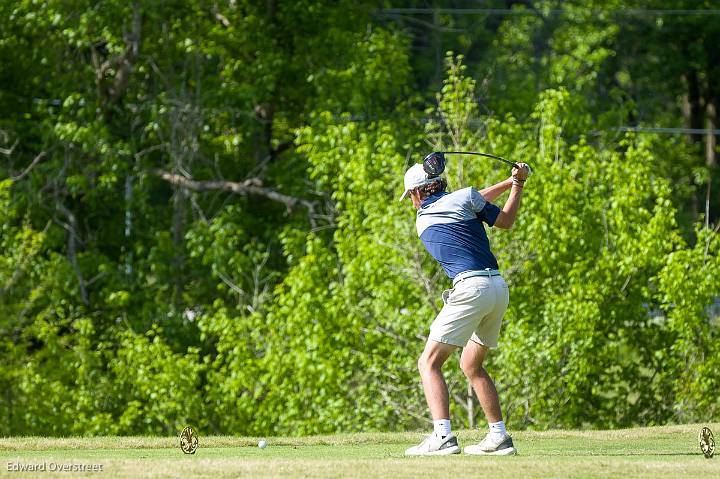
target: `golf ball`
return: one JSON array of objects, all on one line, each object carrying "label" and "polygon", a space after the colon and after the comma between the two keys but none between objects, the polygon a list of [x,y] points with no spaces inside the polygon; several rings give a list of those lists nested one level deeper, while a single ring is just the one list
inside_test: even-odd
[{"label": "golf ball", "polygon": [[266,448],[267,444],[267,442],[263,439],[258,442],[258,447],[262,449]]}]

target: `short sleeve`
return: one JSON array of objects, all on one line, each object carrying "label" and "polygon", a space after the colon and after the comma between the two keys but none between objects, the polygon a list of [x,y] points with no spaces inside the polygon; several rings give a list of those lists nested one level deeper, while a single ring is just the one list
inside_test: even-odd
[{"label": "short sleeve", "polygon": [[487,201],[482,209],[477,215],[478,218],[490,226],[494,225],[498,216],[501,211],[499,207]]},{"label": "short sleeve", "polygon": [[470,206],[473,212],[477,214],[480,213],[485,206],[487,202],[485,198],[481,194],[481,193],[474,188],[469,188],[470,200]]}]

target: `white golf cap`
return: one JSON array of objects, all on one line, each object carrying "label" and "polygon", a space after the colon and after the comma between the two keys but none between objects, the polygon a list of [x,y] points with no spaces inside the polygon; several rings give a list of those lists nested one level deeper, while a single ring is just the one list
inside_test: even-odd
[{"label": "white golf cap", "polygon": [[404,191],[399,200],[400,201],[404,200],[410,191],[420,186],[431,183],[438,180],[439,177],[434,177],[428,180],[428,174],[423,170],[423,165],[418,163],[410,167],[406,172],[404,178]]}]

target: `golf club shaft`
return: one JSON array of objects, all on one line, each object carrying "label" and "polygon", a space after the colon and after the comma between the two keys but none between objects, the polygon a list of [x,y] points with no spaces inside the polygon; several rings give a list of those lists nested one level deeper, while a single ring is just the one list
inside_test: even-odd
[{"label": "golf club shaft", "polygon": [[445,151],[441,153],[448,154],[456,154],[473,155],[486,157],[494,159],[500,161],[516,168],[520,167],[515,163],[498,156],[483,153],[475,152],[450,151]]}]

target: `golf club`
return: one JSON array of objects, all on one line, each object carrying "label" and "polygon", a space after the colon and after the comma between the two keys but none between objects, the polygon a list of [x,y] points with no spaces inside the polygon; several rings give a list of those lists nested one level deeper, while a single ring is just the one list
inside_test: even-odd
[{"label": "golf club", "polygon": [[[519,169],[519,165],[513,162],[498,156],[485,153],[477,152],[451,151],[438,151],[428,154],[423,161],[423,170],[431,177],[439,176],[445,170],[445,154],[456,154],[480,156],[494,159]],[[532,170],[528,164],[531,172]]]}]

